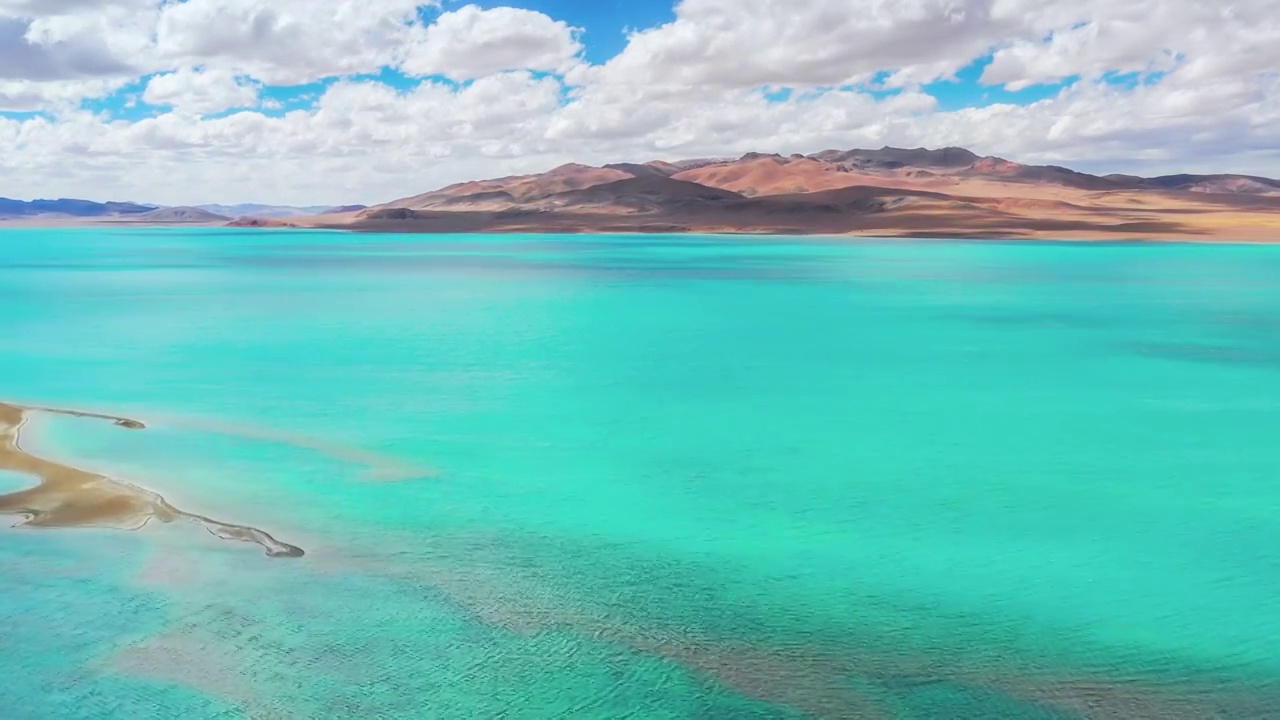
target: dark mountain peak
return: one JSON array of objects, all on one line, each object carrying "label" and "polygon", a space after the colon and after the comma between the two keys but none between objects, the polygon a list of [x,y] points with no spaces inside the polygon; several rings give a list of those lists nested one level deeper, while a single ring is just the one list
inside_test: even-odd
[{"label": "dark mountain peak", "polygon": [[809,156],[814,159],[826,162],[850,164],[860,169],[877,170],[889,170],[907,167],[926,168],[961,168],[972,164],[980,159],[978,155],[964,148],[954,147],[931,149],[921,147],[908,149],[886,146],[877,150],[865,149],[856,149],[844,151],[828,150]]},{"label": "dark mountain peak", "polygon": [[645,163],[647,164],[627,163],[614,163],[603,165],[605,169],[615,170],[631,174],[636,177],[668,177],[675,173],[675,168],[669,164],[657,162]]},{"label": "dark mountain peak", "polygon": [[738,161],[752,161],[766,159],[780,161],[785,160],[781,154],[773,153],[766,153],[750,152],[743,155]]}]

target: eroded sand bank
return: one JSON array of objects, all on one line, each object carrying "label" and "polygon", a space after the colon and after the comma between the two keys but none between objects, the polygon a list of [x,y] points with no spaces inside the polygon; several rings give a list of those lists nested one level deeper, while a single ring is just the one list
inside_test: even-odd
[{"label": "eroded sand bank", "polygon": [[263,548],[269,557],[300,557],[305,554],[301,548],[277,540],[269,534],[256,528],[226,523],[176,508],[159,495],[103,475],[65,465],[30,454],[21,447],[21,433],[29,413],[43,412],[106,420],[128,430],[143,430],[146,426],[142,422],[127,418],[63,409],[28,407],[0,402],[0,468],[37,478],[40,484],[25,490],[0,496],[0,513],[23,516],[21,526],[43,528],[97,527],[125,530],[140,530],[153,520],[168,523],[183,521],[201,526],[220,539],[255,543]]}]

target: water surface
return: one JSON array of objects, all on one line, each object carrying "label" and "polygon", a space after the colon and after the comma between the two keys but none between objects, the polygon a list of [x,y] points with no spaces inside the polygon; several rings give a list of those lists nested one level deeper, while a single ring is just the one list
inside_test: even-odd
[{"label": "water surface", "polygon": [[[9,229],[0,233],[1,400],[138,417],[149,426],[137,433],[87,418],[37,417],[24,432],[24,449],[141,486],[194,513],[264,530],[307,549],[305,558],[275,559],[184,525],[151,524],[137,534],[93,528],[0,532],[0,656],[10,718],[621,717],[652,718],[1280,718],[1280,444],[1280,248],[1256,246],[830,241],[818,239],[639,236],[407,236],[259,230]],[[22,479],[4,474],[0,493],[22,489]]]}]

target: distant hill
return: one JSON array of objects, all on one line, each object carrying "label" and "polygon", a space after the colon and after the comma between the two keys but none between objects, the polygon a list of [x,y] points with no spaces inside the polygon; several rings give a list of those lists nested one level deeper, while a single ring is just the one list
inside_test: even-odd
[{"label": "distant hill", "polygon": [[1138,180],[1143,187],[1185,190],[1210,193],[1248,194],[1280,194],[1280,180],[1253,176],[1237,175],[1202,175],[1180,174]]},{"label": "distant hill", "polygon": [[357,212],[366,209],[366,205],[327,206],[286,206],[259,204],[219,205],[214,204],[168,207],[159,205],[124,202],[100,202],[78,199],[41,199],[29,201],[0,198],[0,218],[37,220],[41,218],[60,219],[93,218],[110,218],[129,219],[139,222],[172,223],[209,222],[225,221],[235,218],[288,219],[324,214]]},{"label": "distant hill", "polygon": [[291,206],[248,203],[232,205],[206,204],[194,206],[200,209],[216,214],[232,218],[248,217],[267,218],[287,218],[321,214],[332,211],[331,206]]},{"label": "distant hill", "polygon": [[156,223],[206,223],[225,222],[230,221],[229,217],[211,212],[198,207],[165,207],[135,216],[136,221]]},{"label": "distant hill", "polygon": [[103,203],[77,199],[41,199],[30,201],[23,201],[0,197],[0,217],[16,218],[42,216],[51,216],[77,218],[82,217],[105,217],[119,215],[138,215],[155,210],[157,206],[123,202],[107,202]]}]

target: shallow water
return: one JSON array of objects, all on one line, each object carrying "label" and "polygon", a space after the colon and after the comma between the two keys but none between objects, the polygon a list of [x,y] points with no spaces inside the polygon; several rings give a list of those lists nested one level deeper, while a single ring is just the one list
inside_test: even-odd
[{"label": "shallow water", "polygon": [[300,560],[266,559],[255,546],[220,541],[189,525],[152,525],[138,533],[80,530],[0,532],[0,657],[10,718],[622,717],[1119,718],[1280,718],[1280,444],[1280,247],[1188,245],[836,242],[808,239],[639,236],[407,236],[301,232],[146,229],[8,230],[0,232],[1,400],[138,416],[150,427],[135,433],[92,419],[37,416],[23,438],[26,449],[136,483],[193,512],[263,529],[308,551]]}]

